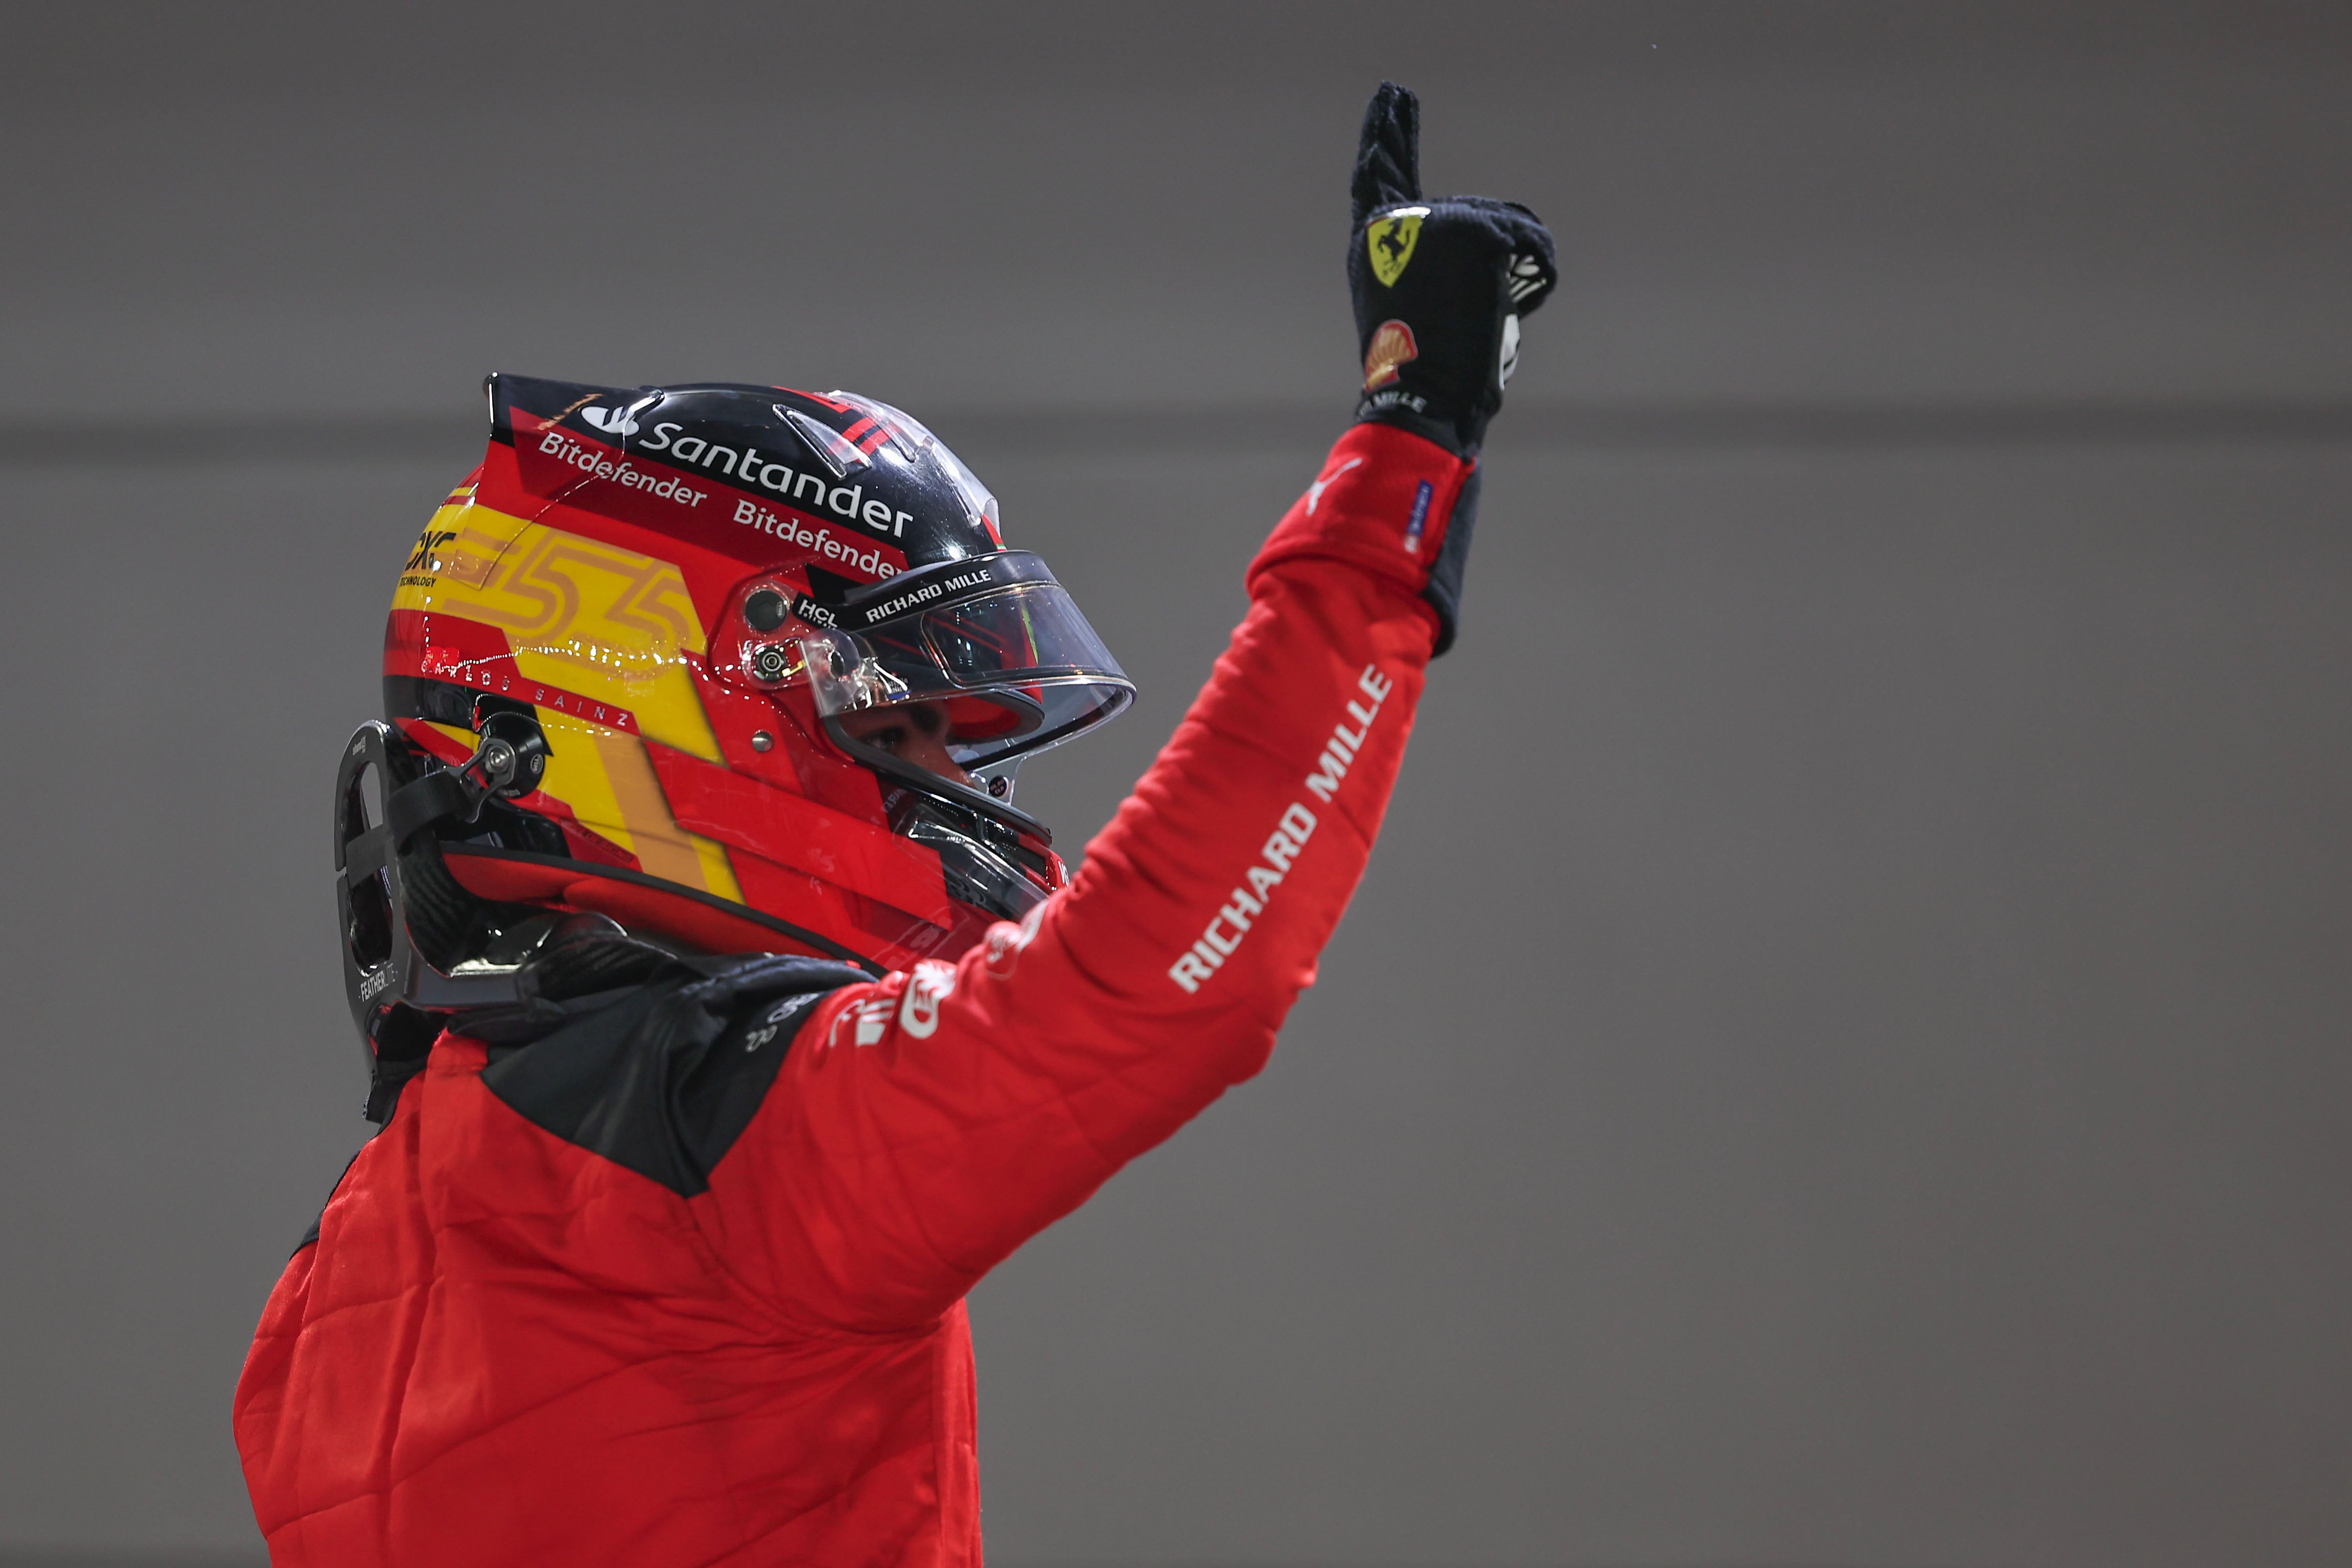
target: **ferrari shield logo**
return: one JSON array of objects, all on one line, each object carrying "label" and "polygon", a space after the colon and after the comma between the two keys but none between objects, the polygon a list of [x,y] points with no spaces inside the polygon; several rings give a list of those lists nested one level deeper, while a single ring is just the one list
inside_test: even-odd
[{"label": "ferrari shield logo", "polygon": [[1383,287],[1392,287],[1406,268],[1415,248],[1423,218],[1429,213],[1428,207],[1417,206],[1398,209],[1371,222],[1367,230],[1369,258],[1375,277]]}]

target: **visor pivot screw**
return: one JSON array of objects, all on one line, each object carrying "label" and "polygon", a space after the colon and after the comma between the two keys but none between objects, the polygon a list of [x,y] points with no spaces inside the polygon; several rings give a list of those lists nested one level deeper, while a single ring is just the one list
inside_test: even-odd
[{"label": "visor pivot screw", "polygon": [[782,594],[772,588],[762,588],[751,595],[745,603],[744,614],[747,623],[758,632],[770,632],[782,625],[788,614],[788,603]]},{"label": "visor pivot screw", "polygon": [[751,748],[757,752],[764,753],[770,751],[774,743],[773,736],[766,731],[756,731],[751,738]]},{"label": "visor pivot screw", "polygon": [[780,681],[788,674],[789,661],[787,653],[783,646],[772,644],[760,647],[753,651],[751,659],[751,672],[757,679],[767,681]]}]

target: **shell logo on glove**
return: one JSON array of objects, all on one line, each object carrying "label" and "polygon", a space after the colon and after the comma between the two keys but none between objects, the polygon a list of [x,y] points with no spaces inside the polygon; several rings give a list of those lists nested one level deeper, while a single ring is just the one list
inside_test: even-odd
[{"label": "shell logo on glove", "polygon": [[1396,381],[1402,366],[1418,357],[1417,346],[1411,327],[1402,321],[1391,320],[1381,324],[1372,336],[1366,355],[1364,386],[1366,391],[1376,390]]}]

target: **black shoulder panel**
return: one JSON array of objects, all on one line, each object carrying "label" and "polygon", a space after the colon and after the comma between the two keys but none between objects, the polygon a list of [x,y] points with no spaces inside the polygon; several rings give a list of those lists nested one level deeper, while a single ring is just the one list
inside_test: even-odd
[{"label": "black shoulder panel", "polygon": [[714,960],[678,960],[659,978],[525,1045],[493,1048],[481,1079],[495,1096],[541,1129],[689,1197],[707,1190],[709,1173],[751,1121],[774,1079],[796,1029],[825,994],[871,977],[854,966],[808,958],[763,955]]}]

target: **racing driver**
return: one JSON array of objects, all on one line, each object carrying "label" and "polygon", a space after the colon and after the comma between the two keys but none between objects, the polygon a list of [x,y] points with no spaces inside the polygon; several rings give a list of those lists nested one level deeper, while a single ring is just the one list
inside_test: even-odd
[{"label": "racing driver", "polygon": [[1070,877],[1044,826],[1013,804],[1020,763],[1118,715],[1133,688],[1044,561],[1006,542],[993,498],[929,429],[874,398],[729,384],[617,388],[493,375],[487,454],[431,519],[401,573],[385,635],[384,720],[363,725],[342,754],[333,815],[340,941],[376,1123],[270,1296],[236,1394],[235,1436],[273,1563],[339,1568],[482,1564],[978,1564],[982,1551],[967,1293],[994,1265],[1262,1065],[1367,862],[1432,658],[1452,643],[1487,425],[1517,361],[1520,325],[1557,281],[1550,237],[1523,206],[1420,194],[1414,97],[1383,82],[1365,115],[1347,262],[1362,372],[1357,417],[1248,568],[1249,612],[1175,734]]}]

